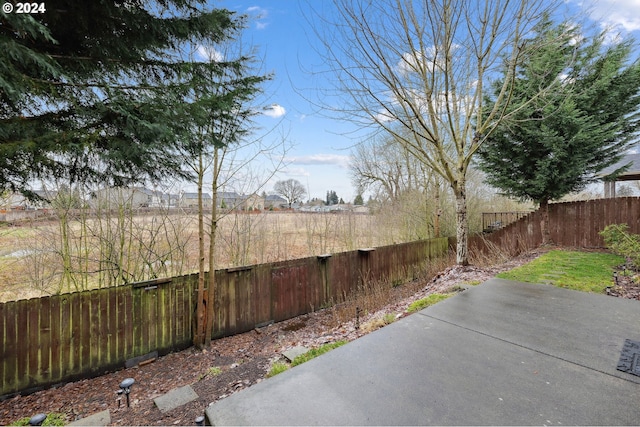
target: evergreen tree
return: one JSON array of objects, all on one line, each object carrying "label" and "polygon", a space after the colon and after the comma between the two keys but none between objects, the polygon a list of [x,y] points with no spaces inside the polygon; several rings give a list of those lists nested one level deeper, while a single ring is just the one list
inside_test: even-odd
[{"label": "evergreen tree", "polygon": [[359,206],[364,204],[363,198],[361,194],[357,194],[354,200],[354,205],[355,205]]},{"label": "evergreen tree", "polygon": [[327,191],[326,202],[327,205],[334,205],[339,203],[339,198],[334,190],[329,190],[331,191]]},{"label": "evergreen tree", "polygon": [[[583,188],[595,179],[595,174],[618,160],[634,138],[640,124],[638,109],[640,101],[640,62],[628,63],[633,43],[629,40],[605,47],[603,34],[591,38],[583,37],[580,28],[566,24],[555,26],[545,18],[538,27],[534,39],[529,41],[541,47],[529,52],[518,72],[511,103],[503,105],[508,116],[490,136],[479,152],[481,169],[487,174],[487,181],[508,196],[538,203],[543,214],[542,229],[544,243],[550,243],[548,225],[548,203]],[[540,87],[551,87],[551,90],[539,94]]]},{"label": "evergreen tree", "polygon": [[[226,10],[210,10],[206,0],[99,0],[84,2],[69,0],[46,1],[46,13],[30,15],[0,14],[0,42],[5,48],[0,51],[0,189],[9,188],[28,194],[32,178],[63,178],[71,184],[93,182],[116,185],[125,185],[139,180],[181,176],[198,179],[199,205],[199,275],[194,345],[205,345],[212,336],[214,301],[214,275],[209,275],[209,290],[205,292],[205,260],[202,185],[205,160],[213,164],[213,211],[210,228],[209,270],[214,271],[217,179],[223,151],[246,136],[250,117],[257,112],[249,105],[266,77],[251,74],[249,67],[252,57],[240,56],[218,60],[214,55],[201,61],[189,54],[198,46],[209,48],[231,44],[245,24],[245,18]],[[186,159],[198,159],[200,167],[188,169]]]},{"label": "evergreen tree", "polygon": [[46,1],[46,13],[27,15],[0,13],[0,120],[0,187],[27,192],[32,178],[65,177],[71,182],[90,181],[119,185],[146,178],[157,179],[166,176],[184,175],[181,159],[176,153],[181,140],[177,135],[186,130],[178,127],[185,122],[180,105],[185,88],[195,81],[194,76],[206,76],[211,71],[219,72],[236,64],[182,61],[180,55],[185,46],[203,42],[219,42],[242,24],[231,12],[224,10],[205,11],[205,0],[161,0],[145,2],[137,0],[100,0],[85,2],[70,0]]},{"label": "evergreen tree", "polygon": [[330,200],[332,205],[338,204],[339,202],[339,198],[335,191],[332,191],[331,194]]}]

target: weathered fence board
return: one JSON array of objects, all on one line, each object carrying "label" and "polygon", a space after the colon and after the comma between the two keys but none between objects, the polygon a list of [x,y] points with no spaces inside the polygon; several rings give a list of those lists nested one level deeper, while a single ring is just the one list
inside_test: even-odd
[{"label": "weathered fence board", "polygon": [[[560,203],[553,203],[549,205],[549,226],[551,239],[555,244],[568,247],[599,248],[604,248],[604,241],[600,233],[607,225],[624,223],[628,225],[631,233],[640,234],[640,198],[636,197],[619,198]],[[470,251],[485,252],[491,250],[489,246],[494,245],[506,252],[514,254],[539,246],[542,242],[540,223],[541,217],[540,211],[536,211],[502,229],[486,235],[470,237]]]}]

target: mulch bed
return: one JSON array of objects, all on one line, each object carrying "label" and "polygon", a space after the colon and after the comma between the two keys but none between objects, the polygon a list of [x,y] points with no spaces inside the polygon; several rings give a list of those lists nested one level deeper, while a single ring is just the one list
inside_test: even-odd
[{"label": "mulch bed", "polygon": [[617,266],[615,270],[614,279],[615,285],[607,289],[606,292],[609,295],[622,298],[640,300],[640,276],[639,272],[631,268],[626,264],[623,265]]}]

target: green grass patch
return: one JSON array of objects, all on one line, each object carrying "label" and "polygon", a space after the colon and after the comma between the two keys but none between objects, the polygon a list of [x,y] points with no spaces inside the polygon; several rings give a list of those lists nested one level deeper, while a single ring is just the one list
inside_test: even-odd
[{"label": "green grass patch", "polygon": [[[66,418],[64,414],[60,413],[49,413],[41,425],[44,426],[63,426],[67,424]],[[17,426],[28,426],[29,424],[30,417],[23,417],[10,425]]]},{"label": "green grass patch", "polygon": [[412,313],[418,311],[435,304],[439,302],[448,298],[453,295],[452,293],[446,294],[441,294],[435,293],[423,298],[415,301],[408,306],[407,312]]},{"label": "green grass patch", "polygon": [[200,374],[199,378],[199,382],[200,381],[204,379],[208,376],[211,377],[215,377],[219,375],[223,372],[221,368],[216,366],[215,366],[208,368],[205,373]]},{"label": "green grass patch", "polygon": [[556,286],[576,290],[595,293],[603,293],[606,287],[613,285],[613,267],[624,263],[624,257],[608,253],[552,250],[527,264],[496,275],[500,278],[511,280],[534,283],[550,283]]},{"label": "green grass patch", "polygon": [[393,313],[386,313],[383,317],[383,321],[385,325],[388,325],[396,321],[396,315]]},{"label": "green grass patch", "polygon": [[220,367],[214,366],[212,367],[210,367],[207,372],[208,375],[214,377],[219,375],[222,373],[222,369]]},{"label": "green grass patch", "polygon": [[279,374],[287,370],[291,367],[299,365],[347,343],[349,341],[336,341],[336,342],[325,344],[317,348],[309,350],[305,353],[294,358],[290,365],[287,363],[278,361],[272,364],[270,370],[267,374],[267,378],[269,378]]},{"label": "green grass patch", "polygon": [[309,350],[305,353],[294,358],[290,366],[296,366],[301,364],[341,346],[349,342],[343,340],[325,344],[317,348]]},{"label": "green grass patch", "polygon": [[290,365],[284,362],[276,362],[271,365],[270,371],[267,374],[267,378],[269,378],[281,373],[289,369]]},{"label": "green grass patch", "polygon": [[8,227],[4,226],[0,228],[0,237],[21,238],[26,238],[34,236],[37,232],[37,230],[31,227]]}]

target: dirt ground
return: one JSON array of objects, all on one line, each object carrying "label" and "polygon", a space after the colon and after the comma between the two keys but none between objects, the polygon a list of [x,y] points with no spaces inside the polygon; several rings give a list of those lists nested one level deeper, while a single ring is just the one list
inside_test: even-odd
[{"label": "dirt ground", "polygon": [[[209,404],[264,380],[272,362],[283,358],[280,353],[299,344],[309,348],[340,340],[353,340],[377,328],[384,314],[392,313],[397,317],[404,316],[410,303],[434,292],[444,292],[464,283],[480,283],[499,273],[530,261],[544,252],[539,250],[525,254],[501,264],[486,268],[472,267],[450,267],[430,279],[395,288],[391,302],[378,310],[359,317],[357,330],[355,318],[336,324],[335,314],[330,308],[239,335],[216,340],[204,351],[189,349],[162,357],[146,365],[122,370],[95,378],[67,384],[61,387],[42,391],[26,396],[20,396],[0,402],[0,425],[10,424],[20,418],[38,413],[63,413],[69,421],[80,419],[106,409],[110,409],[112,425],[193,425],[196,418],[202,415]],[[163,415],[155,405],[152,399],[184,385],[191,385],[200,398]],[[618,274],[618,284],[609,290],[609,295],[640,300],[640,287],[627,275]],[[130,408],[122,400],[119,407],[116,392],[121,381],[130,376],[137,382],[132,387]]]}]

